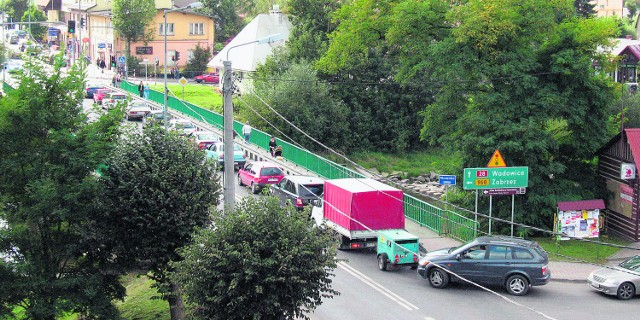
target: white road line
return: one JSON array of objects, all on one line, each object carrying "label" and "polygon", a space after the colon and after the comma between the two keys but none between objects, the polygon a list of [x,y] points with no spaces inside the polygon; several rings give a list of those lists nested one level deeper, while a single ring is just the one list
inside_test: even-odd
[{"label": "white road line", "polygon": [[393,301],[410,311],[418,310],[419,308],[380,284],[358,271],[344,262],[338,262],[338,266],[355,277],[363,282],[375,290],[381,293]]}]

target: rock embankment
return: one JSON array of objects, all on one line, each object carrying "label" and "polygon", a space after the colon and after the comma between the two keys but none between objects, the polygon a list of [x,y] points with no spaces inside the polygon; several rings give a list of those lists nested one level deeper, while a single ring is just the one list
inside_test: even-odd
[{"label": "rock embankment", "polygon": [[412,191],[421,194],[433,197],[438,199],[442,199],[445,193],[445,187],[439,185],[439,175],[433,171],[431,173],[409,178],[405,172],[397,172],[387,173],[381,172],[383,173],[377,173],[381,176],[402,187],[403,189]]}]

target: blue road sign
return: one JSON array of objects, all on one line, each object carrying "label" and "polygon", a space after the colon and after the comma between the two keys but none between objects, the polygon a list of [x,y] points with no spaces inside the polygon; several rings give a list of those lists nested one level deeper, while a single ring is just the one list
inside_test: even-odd
[{"label": "blue road sign", "polygon": [[455,185],[456,183],[456,176],[454,175],[440,175],[439,178],[439,184],[442,185]]},{"label": "blue road sign", "polygon": [[126,62],[126,58],[125,56],[122,56],[118,57],[118,63],[121,64],[125,64]]}]

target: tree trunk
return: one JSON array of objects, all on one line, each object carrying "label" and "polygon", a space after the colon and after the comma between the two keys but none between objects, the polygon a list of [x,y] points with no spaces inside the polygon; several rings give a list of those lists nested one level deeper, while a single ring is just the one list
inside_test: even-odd
[{"label": "tree trunk", "polygon": [[178,284],[171,282],[170,285],[170,289],[171,291],[168,297],[170,308],[171,320],[182,320],[186,319],[185,315],[184,304],[182,298],[182,293],[181,288]]}]

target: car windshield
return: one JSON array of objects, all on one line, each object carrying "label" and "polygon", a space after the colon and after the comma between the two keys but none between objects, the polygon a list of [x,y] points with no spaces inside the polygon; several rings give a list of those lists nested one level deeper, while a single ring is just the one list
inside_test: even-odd
[{"label": "car windshield", "polygon": [[323,184],[304,184],[306,185],[301,185],[300,190],[300,195],[303,196],[321,196],[323,192]]},{"label": "car windshield", "polygon": [[194,125],[192,123],[188,122],[179,122],[174,126],[178,129],[190,129],[194,128]]},{"label": "car windshield", "polygon": [[635,256],[621,263],[619,266],[625,269],[627,269],[633,271],[640,271],[640,256]]},{"label": "car windshield", "polygon": [[240,145],[234,144],[234,151],[242,151],[240,147],[238,146]]},{"label": "car windshield", "polygon": [[198,134],[197,137],[198,140],[211,141],[216,140],[216,139],[215,135],[208,133],[204,134]]},{"label": "car windshield", "polygon": [[261,176],[274,176],[283,175],[283,171],[278,168],[274,167],[266,167],[261,169]]}]

